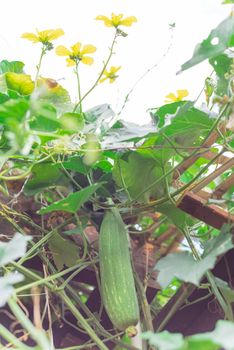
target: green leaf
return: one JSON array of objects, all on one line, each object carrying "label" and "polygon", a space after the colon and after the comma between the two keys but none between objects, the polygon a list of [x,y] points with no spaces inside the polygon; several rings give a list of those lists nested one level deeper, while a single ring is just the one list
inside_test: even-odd
[{"label": "green leaf", "polygon": [[182,281],[187,282],[193,283],[195,285],[199,286],[200,281],[203,276],[209,269],[213,268],[215,264],[216,258],[212,256],[208,256],[208,257],[199,261],[194,260],[193,256],[190,252],[186,252],[174,253],[170,254],[163,258],[156,264],[155,269],[159,272],[157,280],[160,285],[163,289],[167,287],[174,278],[177,278]]},{"label": "green leaf", "polygon": [[227,224],[224,224],[219,235],[216,237],[204,243],[204,250],[203,257],[205,257],[209,255],[212,255],[216,257],[225,253],[234,247],[232,240],[232,236],[230,233],[231,225]]},{"label": "green leaf", "polygon": [[75,157],[70,157],[68,161],[63,162],[63,165],[65,169],[71,170],[75,172],[82,173],[80,174],[87,175],[88,173],[90,168],[84,164],[82,158],[78,156],[73,156]]},{"label": "green leaf", "polygon": [[7,301],[11,296],[12,295],[14,290],[13,285],[20,282],[24,280],[24,276],[16,272],[17,273],[9,273],[5,276],[4,277],[0,277],[0,288],[1,294],[0,303],[0,307],[3,307]]},{"label": "green leaf", "polygon": [[48,243],[49,248],[53,257],[54,262],[58,270],[62,270],[64,266],[70,267],[74,266],[77,262],[79,258],[79,253],[78,246],[70,240],[62,238],[57,232],[55,232],[50,239]]},{"label": "green leaf", "polygon": [[4,124],[4,125],[9,122],[14,120],[18,121],[22,121],[24,119],[29,108],[29,104],[28,101],[22,99],[18,100],[10,100],[0,105],[0,123]]},{"label": "green leaf", "polygon": [[234,18],[232,14],[219,24],[215,29],[211,31],[210,35],[201,43],[196,46],[194,53],[192,58],[181,66],[181,72],[209,58],[211,58],[221,54],[229,47],[233,47],[234,43]]},{"label": "green leaf", "polygon": [[198,261],[194,260],[192,253],[188,252],[172,253],[163,258],[159,260],[155,267],[159,272],[158,277],[158,281],[162,288],[166,288],[173,279],[177,278],[182,281],[192,283],[199,286],[200,281],[204,274],[215,265],[217,256],[221,255],[233,248],[232,235],[228,233],[224,234],[221,234],[217,237],[211,240],[206,243],[204,252],[201,260]]},{"label": "green leaf", "polygon": [[55,211],[64,211],[74,213],[76,213],[79,208],[93,195],[100,186],[102,186],[102,183],[98,183],[89,186],[83,189],[78,192],[72,193],[70,194],[64,199],[54,203],[45,208],[42,208],[39,212],[39,214],[44,214]]},{"label": "green leaf", "polygon": [[26,253],[27,243],[27,242],[31,240],[31,236],[24,236],[19,233],[16,233],[14,237],[8,242],[0,242],[0,266],[6,265],[7,264],[21,257]]},{"label": "green leaf", "polygon": [[176,226],[180,228],[184,228],[185,225],[191,225],[193,221],[191,217],[192,216],[187,215],[185,212],[178,208],[173,204],[169,202],[164,203],[164,204],[157,206],[157,211],[162,213],[166,215]]},{"label": "green leaf", "polygon": [[221,3],[224,4],[234,4],[234,0],[225,0]]},{"label": "green leaf", "polygon": [[220,349],[219,345],[215,344],[210,338],[210,340],[202,339],[197,338],[199,339],[188,338],[186,344],[182,350],[216,350]]},{"label": "green leaf", "polygon": [[223,348],[221,349],[228,350],[234,350],[234,326],[233,322],[221,320],[219,320],[216,324],[215,330],[214,331],[200,334],[189,337],[189,342],[196,341],[196,340],[203,341],[205,340],[213,342],[213,343],[218,345]]},{"label": "green leaf", "polygon": [[71,133],[72,134],[77,133],[82,130],[83,130],[85,124],[83,115],[78,113],[64,113],[59,119],[60,124],[62,129],[67,131]]},{"label": "green leaf", "polygon": [[223,296],[226,302],[230,304],[233,303],[234,303],[234,290],[230,288],[227,282],[219,278],[215,278],[215,280],[216,284]]},{"label": "green leaf", "polygon": [[0,74],[3,74],[9,72],[19,73],[23,73],[23,71],[24,63],[19,61],[12,61],[2,60],[0,63]]},{"label": "green leaf", "polygon": [[176,333],[169,333],[168,331],[164,331],[159,333],[145,332],[142,334],[142,338],[148,341],[151,346],[156,346],[158,350],[181,350],[183,346],[184,342],[182,334]]},{"label": "green leaf", "polygon": [[[116,161],[114,166],[113,173],[113,178],[119,187],[124,188],[130,197],[129,199],[148,202],[149,198],[157,196],[158,197],[162,196],[165,192],[165,184],[163,179],[154,185],[155,182],[163,175],[163,171],[161,166],[154,159],[150,159],[145,157],[139,153],[133,152],[128,157],[127,161],[122,159]],[[147,189],[147,187],[152,185],[151,189]]]},{"label": "green leaf", "polygon": [[35,101],[35,102],[31,104],[31,116],[29,124],[30,124],[30,128],[34,130],[46,132],[52,132],[58,130],[61,126],[61,124],[57,118],[57,112],[54,106],[51,104],[39,101]]},{"label": "green leaf", "polygon": [[217,86],[215,88],[215,93],[220,96],[227,95],[228,95],[228,88],[230,81],[230,80],[225,77],[225,74],[230,72],[231,66],[232,62],[233,64],[233,58],[228,56],[227,54],[222,54],[220,55],[210,59],[209,62],[215,70],[217,82]]},{"label": "green leaf", "polygon": [[34,88],[34,83],[32,80],[30,75],[14,73],[10,72],[5,74],[6,83],[8,88],[12,90],[16,91],[21,95],[29,95],[33,92]]},{"label": "green leaf", "polygon": [[49,187],[60,185],[65,185],[65,186],[69,184],[69,181],[67,177],[61,172],[59,164],[55,164],[51,163],[47,162],[49,163],[40,163],[33,166],[32,171],[31,170],[32,175],[27,181],[25,184],[24,189],[24,194],[28,196],[31,196],[42,191],[43,190]]},{"label": "green leaf", "polygon": [[44,102],[50,102],[54,104],[56,106],[62,106],[65,104],[70,103],[70,97],[68,91],[61,86],[56,80],[49,78],[39,78],[37,84],[37,89],[41,100],[44,100]]}]

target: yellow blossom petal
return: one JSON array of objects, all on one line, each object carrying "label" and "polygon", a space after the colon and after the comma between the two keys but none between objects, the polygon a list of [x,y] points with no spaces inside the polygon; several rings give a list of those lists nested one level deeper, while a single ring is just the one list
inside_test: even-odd
[{"label": "yellow blossom petal", "polygon": [[[114,74],[121,69],[121,66],[118,67],[112,66],[110,68],[110,74]],[[104,73],[104,75],[106,71],[107,72],[108,73],[106,70]]]},{"label": "yellow blossom petal", "polygon": [[163,101],[166,103],[180,102],[178,101],[180,101],[189,94],[187,90],[177,90],[177,96],[173,93],[168,94],[166,97],[168,100]]},{"label": "yellow blossom petal", "polygon": [[113,26],[117,27],[118,26],[120,25],[121,21],[122,17],[123,19],[123,14],[116,15],[113,13],[112,12],[111,19]]},{"label": "yellow blossom petal", "polygon": [[102,78],[98,81],[101,83],[102,83],[108,79],[108,77],[107,76]]},{"label": "yellow blossom petal", "polygon": [[112,21],[108,17],[101,15],[98,16],[94,19],[99,20],[105,21],[104,22],[104,24],[108,27],[112,27],[113,25]]},{"label": "yellow blossom petal", "polygon": [[107,16],[100,15],[96,17],[96,20],[102,20],[106,26],[110,27],[114,27],[117,28],[122,25],[125,26],[130,26],[135,22],[137,22],[137,20],[135,16],[125,17],[127,18],[123,19],[123,14],[115,15],[117,14],[112,13],[111,16],[111,18],[105,17]]},{"label": "yellow blossom petal", "polygon": [[51,33],[47,36],[49,37],[48,40],[48,41],[52,41],[58,38],[63,35],[64,35],[64,31],[63,30],[59,28],[60,29],[52,30],[51,29]]},{"label": "yellow blossom petal", "polygon": [[93,60],[94,61],[92,57],[86,56],[84,57],[83,57],[81,61],[82,61],[82,63],[89,65],[93,64]]},{"label": "yellow blossom petal", "polygon": [[59,56],[68,56],[72,55],[72,52],[70,51],[65,47],[61,45],[57,47],[56,50],[56,54]]},{"label": "yellow blossom petal", "polygon": [[75,65],[75,61],[69,58],[66,59],[67,65],[68,66],[74,66]]},{"label": "yellow blossom petal", "polygon": [[130,26],[135,22],[137,22],[137,18],[135,16],[131,16],[126,18],[120,22],[120,25],[129,26]]},{"label": "yellow blossom petal", "polygon": [[164,97],[171,100],[174,101],[176,100],[176,95],[173,93],[171,93],[166,96]]},{"label": "yellow blossom petal", "polygon": [[27,32],[23,34],[22,33],[21,38],[23,38],[27,39],[33,42],[34,43],[36,43],[40,41],[38,36],[33,33],[29,33]]},{"label": "yellow blossom petal", "polygon": [[87,54],[93,53],[97,50],[95,46],[91,45],[85,45],[81,51],[81,53],[82,55]]},{"label": "yellow blossom petal", "polygon": [[177,90],[178,98],[179,100],[180,98],[180,100],[189,95],[188,91],[186,89],[184,90]]},{"label": "yellow blossom petal", "polygon": [[72,53],[74,56],[78,56],[80,53],[81,48],[81,44],[82,43],[78,42],[77,43],[72,46],[71,45]]}]

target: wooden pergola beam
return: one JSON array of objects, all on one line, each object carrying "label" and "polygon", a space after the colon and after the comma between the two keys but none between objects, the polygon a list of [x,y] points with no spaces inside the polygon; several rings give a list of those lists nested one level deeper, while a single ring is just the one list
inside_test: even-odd
[{"label": "wooden pergola beam", "polygon": [[204,199],[195,194],[191,192],[186,192],[182,197],[177,205],[180,209],[194,217],[213,227],[220,230],[224,223],[229,223],[234,225],[234,216],[230,214],[224,210],[215,205],[208,205]]}]

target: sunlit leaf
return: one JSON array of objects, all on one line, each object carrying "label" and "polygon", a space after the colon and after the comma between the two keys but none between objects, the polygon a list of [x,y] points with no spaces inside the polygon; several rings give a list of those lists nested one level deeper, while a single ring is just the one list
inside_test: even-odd
[{"label": "sunlit leaf", "polygon": [[44,214],[55,211],[64,211],[74,213],[87,201],[89,200],[89,199],[96,191],[102,184],[100,183],[96,183],[98,184],[91,185],[83,189],[78,192],[72,193],[70,194],[64,199],[54,203],[45,208],[42,208],[39,212],[40,214]]},{"label": "sunlit leaf", "polygon": [[227,350],[234,350],[234,326],[233,322],[221,320],[219,320],[216,324],[215,330],[211,332],[203,333],[195,335],[189,338],[189,342],[198,341],[202,341],[209,340],[215,344],[219,345],[222,349]]},{"label": "sunlit leaf", "polygon": [[0,63],[0,74],[3,74],[9,72],[19,73],[23,73],[23,71],[24,63],[19,61],[12,61],[2,60]]},{"label": "sunlit leaf", "polygon": [[79,250],[77,245],[68,239],[66,239],[62,238],[60,234],[56,232],[56,233],[53,234],[48,243],[49,248],[53,257],[53,259],[58,270],[59,270],[63,269],[64,265],[68,267],[70,267],[76,264],[79,258]]},{"label": "sunlit leaf", "polygon": [[7,85],[8,88],[18,92],[21,95],[29,95],[33,92],[34,88],[34,83],[31,78],[30,75],[14,73],[10,72],[5,74],[5,77]]},{"label": "sunlit leaf", "polygon": [[211,31],[210,35],[201,43],[196,46],[194,53],[192,58],[181,66],[181,72],[209,58],[211,58],[221,54],[229,47],[233,47],[234,43],[234,17],[231,12],[231,15],[219,24],[215,29]]},{"label": "sunlit leaf", "polygon": [[213,67],[216,74],[217,84],[215,88],[215,93],[220,96],[227,95],[228,95],[228,93],[229,79],[227,79],[226,74],[230,72],[231,67],[230,67],[233,62],[233,58],[228,56],[227,54],[222,54],[220,55],[210,59],[209,62],[212,66]]},{"label": "sunlit leaf", "polygon": [[72,171],[80,173],[86,175],[88,174],[90,168],[86,165],[83,162],[82,158],[78,156],[73,156],[75,157],[70,157],[67,161],[63,162],[63,165],[65,169],[72,170]]},{"label": "sunlit leaf", "polygon": [[9,298],[10,298],[14,291],[14,289],[13,285],[18,283],[24,280],[24,276],[16,272],[14,273],[9,273],[5,276],[4,277],[0,277],[0,288],[1,294],[0,303],[0,307],[3,307]]},{"label": "sunlit leaf", "polygon": [[182,349],[184,342],[182,334],[176,333],[169,333],[168,331],[164,331],[159,333],[146,332],[142,334],[142,338],[148,340],[149,344],[152,346],[156,346],[158,350],[178,350]]},{"label": "sunlit leaf", "polygon": [[8,242],[0,242],[0,266],[6,265],[7,264],[21,257],[26,253],[27,243],[27,242],[31,240],[31,236],[24,236],[20,233],[16,233],[12,239]]},{"label": "sunlit leaf", "polygon": [[40,98],[41,99],[42,99],[46,102],[50,102],[56,105],[60,106],[63,104],[70,103],[70,97],[68,91],[59,84],[56,80],[49,78],[39,78],[37,84],[37,93],[39,94]]},{"label": "sunlit leaf", "polygon": [[155,267],[159,272],[158,277],[158,281],[162,288],[166,288],[169,284],[175,277],[182,281],[192,283],[198,286],[202,277],[209,269],[213,268],[216,262],[216,257],[222,254],[233,248],[232,238],[231,234],[221,234],[217,237],[212,239],[206,244],[204,253],[201,260],[197,261],[193,257],[192,253],[185,251],[187,252],[172,253],[163,258],[159,260]]}]

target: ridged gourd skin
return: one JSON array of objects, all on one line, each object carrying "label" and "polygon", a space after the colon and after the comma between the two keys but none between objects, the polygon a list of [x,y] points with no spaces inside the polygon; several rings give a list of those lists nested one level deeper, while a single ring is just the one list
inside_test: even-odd
[{"label": "ridged gourd skin", "polygon": [[109,317],[115,327],[120,330],[125,330],[129,327],[137,324],[139,320],[139,309],[133,274],[130,255],[128,233],[124,223],[116,207],[106,211],[100,228],[99,247],[100,270],[101,280],[101,293],[104,306]]}]

